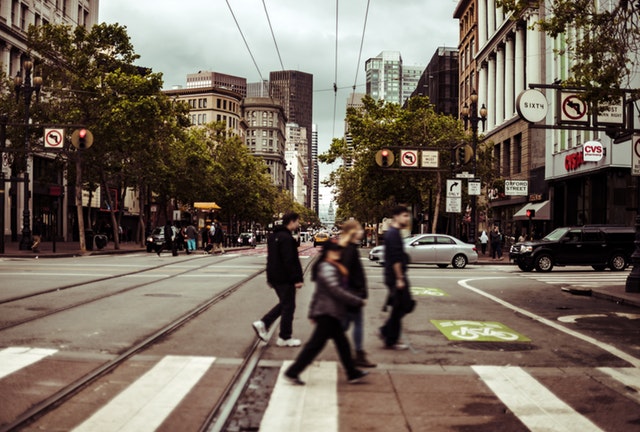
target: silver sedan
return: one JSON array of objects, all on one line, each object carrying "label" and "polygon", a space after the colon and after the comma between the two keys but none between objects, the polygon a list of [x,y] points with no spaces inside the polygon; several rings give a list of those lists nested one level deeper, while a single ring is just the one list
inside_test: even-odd
[{"label": "silver sedan", "polygon": [[[421,234],[405,238],[405,251],[409,258],[409,263],[435,264],[442,268],[446,268],[449,264],[456,268],[463,269],[468,263],[475,264],[478,260],[478,256],[475,245],[465,243],[454,237],[442,234]],[[384,246],[376,246],[370,251],[369,260],[378,261],[382,264],[384,260]]]}]

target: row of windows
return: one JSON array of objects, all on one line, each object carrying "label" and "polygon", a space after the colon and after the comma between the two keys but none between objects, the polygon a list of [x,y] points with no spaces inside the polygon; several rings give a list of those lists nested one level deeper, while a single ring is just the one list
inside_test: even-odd
[{"label": "row of windows", "polygon": [[507,139],[501,143],[497,143],[494,148],[494,153],[496,168],[497,172],[507,178],[514,174],[518,174],[522,172],[522,134],[518,134],[511,139]]},{"label": "row of windows", "polygon": [[[37,12],[34,13],[34,21],[30,23],[28,19],[29,13],[29,9],[28,5],[23,3],[19,0],[12,0],[11,11],[11,22],[14,27],[18,27],[23,31],[27,31],[29,24],[33,23],[36,26],[49,24],[49,20],[43,18],[41,14]],[[88,22],[89,12],[81,5],[78,6],[76,21],[77,25],[86,26]],[[73,18],[67,12],[70,0],[55,0],[55,8],[58,10],[62,9],[62,13],[64,17]]]},{"label": "row of windows", "polygon": [[191,108],[207,108],[207,99],[205,98],[199,98],[197,99],[188,99],[188,103]]}]

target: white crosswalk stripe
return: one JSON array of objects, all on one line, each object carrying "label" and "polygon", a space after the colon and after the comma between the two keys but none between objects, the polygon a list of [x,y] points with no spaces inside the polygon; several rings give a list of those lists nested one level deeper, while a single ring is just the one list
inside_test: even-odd
[{"label": "white crosswalk stripe", "polygon": [[552,285],[591,288],[614,285],[624,285],[628,276],[628,272],[609,272],[601,273],[597,272],[589,273],[580,272],[544,273],[533,272],[531,273],[517,273],[519,276],[535,280]]},{"label": "white crosswalk stripe", "polygon": [[126,431],[136,432],[149,431],[155,431],[216,360],[212,357],[166,356],[149,371],[73,431],[85,431],[89,432]]},{"label": "white crosswalk stripe", "polygon": [[24,347],[10,347],[0,351],[0,379],[30,365],[39,361],[48,356],[55,354],[58,350],[54,349],[48,349]]}]

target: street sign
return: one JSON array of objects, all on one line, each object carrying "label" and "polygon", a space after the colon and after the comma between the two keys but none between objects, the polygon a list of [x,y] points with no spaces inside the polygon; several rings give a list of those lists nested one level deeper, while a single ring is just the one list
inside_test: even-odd
[{"label": "street sign", "polygon": [[624,124],[624,118],[625,120],[624,111],[624,98],[621,97],[614,102],[609,104],[604,104],[600,106],[601,110],[597,115],[596,119],[598,124],[620,125]]},{"label": "street sign", "polygon": [[476,176],[472,173],[470,173],[465,171],[461,173],[456,173],[455,177],[457,178],[472,179]]},{"label": "street sign", "polygon": [[545,96],[541,91],[534,89],[528,89],[519,94],[516,100],[517,111],[520,117],[531,123],[536,123],[546,118],[549,104]]},{"label": "street sign", "polygon": [[461,198],[450,197],[446,197],[446,212],[449,213],[461,213],[462,211]]},{"label": "street sign", "polygon": [[632,176],[640,176],[640,134],[633,135],[632,148]]},{"label": "street sign", "polygon": [[604,150],[603,146],[600,142],[594,141],[589,141],[583,144],[583,160],[586,162],[597,162],[602,159],[604,154]]},{"label": "street sign", "polygon": [[468,182],[468,194],[471,195],[477,196],[481,195],[481,184],[480,180],[476,179],[470,179]]},{"label": "street sign", "polygon": [[44,132],[44,147],[48,149],[62,149],[64,144],[64,129],[58,129],[46,128]]},{"label": "street sign", "polygon": [[580,99],[579,94],[575,92],[560,92],[560,122],[569,123],[589,123],[588,111],[586,102]]},{"label": "street sign", "polygon": [[434,150],[422,150],[422,161],[421,166],[424,168],[439,168],[439,152]]},{"label": "street sign", "polygon": [[461,180],[449,180],[448,178],[447,183],[447,197],[453,197],[451,198],[461,197],[461,184],[462,184]]},{"label": "street sign", "polygon": [[403,167],[418,167],[418,150],[401,150],[400,165]]},{"label": "street sign", "polygon": [[528,180],[505,180],[505,196],[528,196]]}]

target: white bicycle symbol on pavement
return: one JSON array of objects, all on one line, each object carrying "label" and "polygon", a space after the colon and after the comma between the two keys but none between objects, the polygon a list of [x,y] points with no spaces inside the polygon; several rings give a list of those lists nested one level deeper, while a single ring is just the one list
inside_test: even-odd
[{"label": "white bicycle symbol on pavement", "polygon": [[509,341],[513,341],[519,339],[519,336],[513,333],[507,331],[497,330],[494,328],[488,326],[471,328],[471,327],[462,326],[457,330],[452,331],[451,335],[457,338],[468,340],[473,340],[478,339],[481,337],[491,337]]}]

